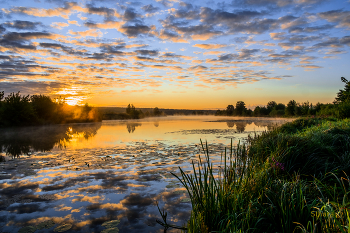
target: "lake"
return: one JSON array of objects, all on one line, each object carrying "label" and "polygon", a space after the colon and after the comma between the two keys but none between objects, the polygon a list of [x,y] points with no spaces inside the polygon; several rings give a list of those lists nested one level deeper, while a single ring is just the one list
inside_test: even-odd
[{"label": "lake", "polygon": [[[229,147],[231,140],[235,145],[239,141],[244,142],[248,135],[268,130],[287,121],[287,119],[269,118],[251,118],[200,116],[170,116],[135,120],[126,120],[104,121],[100,123],[72,124],[36,127],[1,129],[0,136],[0,196],[0,229],[5,232],[112,232],[113,227],[121,232],[163,232],[162,227],[156,223],[156,219],[161,219],[156,203],[168,213],[168,223],[183,226],[190,216],[191,205],[186,192],[179,182],[170,172],[179,174],[179,166],[190,174],[192,161],[198,161],[198,156],[202,154],[200,140],[207,141],[212,161],[218,164],[225,147]],[[175,229],[170,229],[166,232],[180,232]],[[105,226],[108,222],[113,226]]]}]

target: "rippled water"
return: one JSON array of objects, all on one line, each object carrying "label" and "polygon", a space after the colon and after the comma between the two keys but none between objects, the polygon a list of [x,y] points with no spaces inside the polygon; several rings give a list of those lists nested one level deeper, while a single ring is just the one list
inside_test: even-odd
[{"label": "rippled water", "polygon": [[[31,127],[1,130],[0,135],[1,160],[0,169],[0,229],[4,232],[106,232],[106,229],[118,228],[120,232],[163,232],[163,228],[154,221],[160,218],[156,203],[168,213],[168,223],[183,226],[189,217],[191,205],[184,189],[170,173],[179,173],[178,166],[191,173],[191,161],[196,161],[201,153],[199,140],[208,141],[211,156],[214,163],[220,160],[220,154],[232,141],[236,143],[245,139],[249,133],[260,132],[285,122],[285,119],[266,118],[244,118],[201,116],[170,116],[172,117],[149,118],[138,120],[116,121],[105,121],[101,123],[60,125],[39,127]],[[105,225],[112,220],[119,220],[119,222],[110,222],[111,226]],[[179,232],[174,229],[167,232]]]}]

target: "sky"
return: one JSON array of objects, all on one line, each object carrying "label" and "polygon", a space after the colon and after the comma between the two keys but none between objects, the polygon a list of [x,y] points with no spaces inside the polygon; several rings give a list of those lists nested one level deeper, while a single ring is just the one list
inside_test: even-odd
[{"label": "sky", "polygon": [[89,103],[94,106],[113,106],[124,107],[131,103],[136,107],[191,109],[220,109],[243,100],[248,108],[265,105],[270,101],[287,104],[291,100],[314,103],[331,103],[339,90],[345,88],[340,78],[344,77],[350,80],[350,0],[229,0],[225,1],[201,0],[149,0],[130,1],[112,0],[74,1],[52,0],[0,0],[0,91],[4,91],[6,96],[13,92],[32,95],[39,94],[65,98],[67,103],[72,105]]}]

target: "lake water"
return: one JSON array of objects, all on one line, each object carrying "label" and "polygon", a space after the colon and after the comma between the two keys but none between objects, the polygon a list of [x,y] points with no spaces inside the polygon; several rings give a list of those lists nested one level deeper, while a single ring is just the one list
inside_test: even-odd
[{"label": "lake water", "polygon": [[[107,232],[105,223],[115,219],[120,221],[116,227],[122,232],[163,232],[162,227],[156,223],[156,219],[161,219],[156,203],[168,213],[168,223],[183,226],[190,216],[191,204],[185,190],[170,172],[179,173],[179,167],[191,173],[191,161],[197,161],[199,154],[203,155],[200,144],[200,140],[208,142],[212,161],[216,163],[220,160],[220,155],[232,142],[244,141],[248,134],[267,130],[283,123],[287,119],[265,118],[246,118],[203,116],[169,116],[136,120],[112,121],[105,121],[101,123],[75,124],[9,129],[1,129],[0,136],[1,159],[0,172],[0,232],[91,232]],[[175,228],[167,232],[180,232]]]}]

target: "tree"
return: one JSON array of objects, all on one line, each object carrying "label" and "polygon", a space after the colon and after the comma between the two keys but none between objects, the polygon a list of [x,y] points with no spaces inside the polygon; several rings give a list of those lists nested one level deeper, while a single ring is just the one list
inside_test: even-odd
[{"label": "tree", "polygon": [[226,109],[227,116],[228,115],[233,115],[234,111],[234,106],[232,105],[228,105]]},{"label": "tree", "polygon": [[346,78],[342,77],[341,76],[341,81],[345,83],[345,87],[344,90],[339,90],[338,94],[337,92],[337,97],[335,99],[334,103],[339,103],[343,102],[350,101],[350,80],[349,82]]},{"label": "tree", "polygon": [[258,106],[254,109],[253,115],[256,116],[260,116],[261,114],[261,108],[262,107]]},{"label": "tree", "polygon": [[133,115],[135,111],[135,108],[133,104],[129,104],[126,109],[126,113],[130,115]]},{"label": "tree", "polygon": [[286,107],[283,103],[280,103],[278,104],[274,107],[276,110],[283,110],[284,111]]},{"label": "tree", "polygon": [[294,100],[290,100],[287,105],[286,109],[285,110],[285,114],[288,116],[294,116],[295,114],[295,109],[297,105],[296,101]]},{"label": "tree", "polygon": [[159,116],[163,113],[158,109],[160,108],[156,107],[153,109],[153,113],[155,116]]},{"label": "tree", "polygon": [[300,107],[301,107],[301,115],[308,115],[310,107],[310,105],[308,101],[307,101],[303,103],[302,103]]},{"label": "tree", "polygon": [[237,101],[236,106],[236,115],[241,115],[239,116],[243,115],[243,112],[246,111],[245,103],[242,101]]},{"label": "tree", "polygon": [[274,101],[269,101],[267,104],[267,108],[269,111],[269,112],[273,110],[273,108],[278,104]]},{"label": "tree", "polygon": [[47,121],[51,119],[54,113],[55,107],[56,107],[55,104],[49,96],[39,95],[34,95],[30,97],[31,103],[35,112],[39,118],[45,121]]},{"label": "tree", "polygon": [[32,124],[36,123],[37,119],[33,108],[30,102],[30,100],[29,95],[25,96],[21,96],[19,92],[15,93],[12,93],[4,99],[3,104],[2,102],[3,107],[3,111],[2,118],[3,122],[5,125],[14,126],[33,125]]}]

